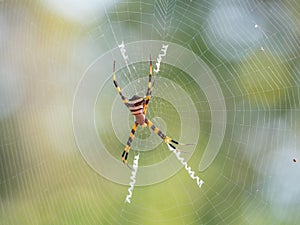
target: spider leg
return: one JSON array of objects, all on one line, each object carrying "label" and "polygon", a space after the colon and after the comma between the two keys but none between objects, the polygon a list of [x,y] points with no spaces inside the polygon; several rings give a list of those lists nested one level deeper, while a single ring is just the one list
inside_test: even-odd
[{"label": "spider leg", "polygon": [[166,135],[150,121],[151,120],[145,119],[145,123],[152,129],[154,133],[158,135],[168,146],[177,151],[181,151],[182,152],[181,150],[174,146],[174,144],[179,145],[186,145],[178,142],[179,141],[174,140],[168,136]]},{"label": "spider leg", "polygon": [[144,114],[146,114],[149,102],[151,97],[153,85],[154,85],[154,81],[152,84],[152,59],[150,54],[150,66],[148,85],[145,101],[144,108]]},{"label": "spider leg", "polygon": [[129,137],[126,145],[124,150],[122,154],[122,158],[123,164],[124,162],[127,166],[128,162],[127,159],[129,151],[130,151],[132,140],[133,142],[135,132],[137,128],[138,123],[137,125],[136,121],[133,126]]},{"label": "spider leg", "polygon": [[118,84],[116,80],[116,74],[115,67],[116,63],[114,60],[113,71],[113,82],[116,88],[116,89],[120,95],[124,104],[127,106],[128,100],[122,93],[121,89]]}]

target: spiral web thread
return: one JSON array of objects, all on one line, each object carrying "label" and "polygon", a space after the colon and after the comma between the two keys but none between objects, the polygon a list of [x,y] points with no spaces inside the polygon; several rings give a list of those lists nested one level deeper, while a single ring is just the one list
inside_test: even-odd
[{"label": "spiral web thread", "polygon": [[[289,194],[282,189],[289,183],[300,183],[291,181],[292,174],[299,178],[286,164],[288,155],[297,155],[295,139],[298,125],[292,122],[298,112],[299,76],[294,76],[295,84],[279,76],[277,72],[283,69],[282,63],[291,63],[285,65],[290,70],[299,73],[299,55],[291,49],[299,49],[296,41],[290,9],[294,6],[300,6],[296,1],[281,5],[274,1],[265,2],[261,1],[236,2],[227,0],[218,3],[209,1],[198,2],[194,1],[157,1],[153,4],[155,16],[151,24],[164,40],[173,41],[193,49],[198,54],[210,63],[226,94],[225,98],[229,106],[228,111],[228,128],[222,151],[218,163],[222,168],[220,173],[214,175],[209,188],[213,194],[205,192],[205,206],[209,205],[208,209],[204,214],[203,200],[198,205],[198,199],[191,199],[193,207],[192,212],[199,224],[203,218],[210,217],[205,221],[209,224],[241,222],[248,224],[279,220],[297,221],[297,216],[291,218],[287,208],[294,210],[294,206],[285,208],[281,214],[275,213],[281,209],[283,204],[276,200],[276,195],[282,199]],[[295,102],[295,108],[290,110],[288,105],[272,105],[272,102],[284,97],[289,102]],[[282,58],[272,60],[261,61],[272,54]],[[276,116],[272,117],[272,113],[282,113],[282,117],[278,122]],[[269,76],[253,76],[257,74],[264,74],[269,71]],[[204,23],[196,24],[197,19],[204,19]],[[233,65],[238,62],[243,72]],[[270,89],[264,90],[263,84],[270,85]],[[290,175],[279,178],[284,173],[279,171],[284,171]],[[254,55],[253,60],[246,59],[250,54]],[[204,39],[205,45],[200,44],[198,39]],[[148,34],[146,28],[139,35]],[[295,198],[299,199],[299,194],[293,191]],[[209,56],[214,51],[214,62]],[[140,15],[147,15],[140,9]],[[147,6],[141,1],[139,6]],[[156,38],[152,33],[147,36]],[[111,30],[117,30],[113,24]],[[285,198],[285,202],[294,202]],[[290,90],[285,95],[284,90]],[[269,93],[275,93],[270,98]],[[298,16],[300,12],[293,12]],[[290,149],[283,149],[288,145]],[[265,101],[268,97],[270,102]],[[179,197],[175,197],[180,202]],[[201,216],[196,213],[201,212]]]},{"label": "spiral web thread", "polygon": [[[299,42],[300,5],[298,0],[283,1],[231,0],[214,1],[202,0],[174,1],[166,0],[148,1],[136,0],[92,1],[103,5],[103,10],[94,11],[92,24],[88,26],[84,23],[78,26],[44,9],[43,1],[2,1],[1,2],[0,38],[2,50],[1,71],[1,173],[1,223],[8,224],[148,224],[240,224],[299,224],[300,179],[299,162],[299,146],[300,47]],[[203,82],[190,92],[190,96],[201,107],[197,108],[201,127],[200,138],[190,164],[199,162],[208,136],[218,141],[219,136],[210,131],[210,114],[217,113],[219,109],[209,110],[216,102],[199,95],[211,87],[207,82],[214,75],[221,86],[226,102],[226,133],[219,153],[201,177],[205,180],[205,188],[193,190],[196,185],[189,185],[190,177],[178,174],[167,180],[161,179],[148,187],[141,184],[134,194],[134,201],[126,205],[126,210],[120,214],[120,203],[124,198],[124,188],[132,172],[127,170],[117,157],[122,148],[94,146],[99,137],[91,138],[95,129],[87,129],[84,125],[94,128],[94,120],[80,120],[88,118],[94,118],[94,114],[84,110],[85,103],[93,109],[96,97],[103,83],[109,80],[109,88],[99,94],[104,101],[115,94],[109,77],[112,71],[111,65],[116,55],[119,63],[123,58],[119,51],[111,54],[111,49],[123,47],[122,40],[127,45],[143,40],[158,40],[161,44],[151,48],[151,53],[157,56],[162,43],[175,43],[191,51],[205,61],[214,74],[209,74],[193,64],[193,60],[186,60],[180,52],[173,52],[173,46],[169,44],[168,54],[176,63],[171,66],[188,71],[174,79],[161,79],[162,96],[168,95],[174,83],[187,89],[191,87],[190,72],[196,71]],[[129,58],[123,52],[132,73],[123,84],[133,82],[135,74],[132,62],[137,63],[148,60],[149,50],[141,57],[136,57],[127,47]],[[78,97],[78,105],[74,109],[76,144],[87,144],[75,146],[70,121],[70,103]],[[122,182],[113,182],[105,175],[106,170],[125,178]],[[85,73],[87,67],[100,57],[111,55]],[[143,173],[141,152],[135,186],[139,186],[139,175]],[[78,155],[78,148],[92,169],[105,171],[94,174]],[[148,108],[162,110],[162,117],[169,117],[168,113],[161,105],[152,105]],[[106,132],[112,121],[106,120],[100,128]],[[146,175],[156,177],[160,173],[152,170]],[[111,132],[104,141],[113,144]],[[79,96],[74,92],[78,85],[82,88]],[[115,160],[107,160],[115,150]],[[166,162],[167,168],[171,169],[176,165]],[[90,79],[92,74],[102,79]],[[76,113],[82,109],[81,118]],[[105,102],[105,107],[114,100]],[[193,111],[188,107],[185,113]],[[144,48],[136,48],[137,53]],[[167,68],[162,64],[160,70]],[[169,98],[172,103],[177,99]]]}]

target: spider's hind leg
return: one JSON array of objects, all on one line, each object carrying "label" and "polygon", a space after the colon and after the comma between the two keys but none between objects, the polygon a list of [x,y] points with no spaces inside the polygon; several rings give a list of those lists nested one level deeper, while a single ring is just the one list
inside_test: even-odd
[{"label": "spider's hind leg", "polygon": [[127,157],[128,159],[128,154],[130,150],[132,141],[133,141],[135,132],[137,128],[138,123],[137,125],[136,121],[133,126],[129,137],[126,145],[124,150],[122,154],[122,160],[124,164],[128,164]]},{"label": "spider's hind leg", "polygon": [[150,120],[146,119],[145,120],[145,121],[147,124],[154,132],[156,134],[171,148],[174,150],[182,152],[185,152],[183,151],[182,151],[176,147],[175,148],[174,144],[177,145],[190,145],[188,144],[179,143],[178,141],[174,140],[166,135],[153,124]]}]

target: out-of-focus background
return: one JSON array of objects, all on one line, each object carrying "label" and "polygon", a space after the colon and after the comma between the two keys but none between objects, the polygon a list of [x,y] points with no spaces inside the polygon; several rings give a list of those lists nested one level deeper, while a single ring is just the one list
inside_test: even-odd
[{"label": "out-of-focus background", "polygon": [[[300,1],[226,0],[217,1],[199,0],[112,0],[66,0],[22,1],[0,0],[0,224],[219,224],[299,224],[300,180],[299,102],[300,72]],[[111,78],[114,59],[117,66],[117,79],[126,96],[145,95],[149,70],[149,57],[151,53],[155,69],[164,44],[169,46],[162,59],[159,73],[154,73],[155,85],[147,116],[160,128],[169,135],[180,141],[195,144],[181,148],[189,153],[181,153],[191,168],[205,182],[200,189],[162,141],[147,128],[138,128],[129,158],[130,165],[135,155],[140,154],[136,183],[130,204],[124,202],[130,183],[130,170],[121,163],[120,156],[126,143],[133,121],[114,88]]]}]

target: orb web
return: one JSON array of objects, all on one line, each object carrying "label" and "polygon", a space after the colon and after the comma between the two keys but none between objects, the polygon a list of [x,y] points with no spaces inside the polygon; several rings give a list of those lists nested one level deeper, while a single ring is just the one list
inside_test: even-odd
[{"label": "orb web", "polygon": [[[76,1],[72,7],[76,15],[65,10],[59,1],[45,4],[27,1],[15,2],[2,0],[0,4],[1,16],[0,26],[1,67],[0,85],[1,123],[0,184],[1,204],[0,219],[6,224],[220,224],[296,224],[299,220],[299,137],[299,74],[300,70],[299,43],[300,4],[296,0],[288,1],[195,1],[145,0],[86,1],[84,8]],[[195,145],[182,148],[190,153],[181,154],[192,169],[206,182],[200,190],[164,143],[148,128],[138,128],[129,157],[130,164],[139,153],[139,164],[134,191],[130,204],[124,204],[124,199],[128,191],[131,171],[121,163],[120,158],[134,120],[116,92],[112,81],[113,59],[117,64],[117,79],[125,95],[129,97],[135,94],[145,96],[149,69],[149,59],[150,53],[155,67],[164,44],[169,46],[161,60],[158,73],[153,73],[155,84],[147,116],[159,128],[174,139]]]},{"label": "orb web", "polygon": [[[198,165],[212,136],[215,143],[220,138],[222,144],[216,152],[217,156],[202,171],[201,175],[205,177],[208,188],[200,191],[195,188],[191,182],[187,186],[188,178],[177,172],[168,181],[163,181],[151,194],[144,196],[143,192],[150,191],[154,186],[137,188],[130,206],[123,207],[122,218],[130,222],[139,223],[149,213],[154,216],[147,220],[154,222],[180,220],[183,224],[204,222],[208,224],[223,223],[246,223],[273,221],[274,212],[280,205],[269,192],[276,176],[273,169],[277,165],[286,165],[280,163],[274,164],[265,158],[276,157],[278,151],[290,158],[287,168],[291,166],[292,154],[296,154],[295,132],[296,128],[290,113],[298,104],[291,108],[287,105],[288,99],[297,99],[295,73],[290,73],[294,62],[298,58],[289,46],[298,46],[295,41],[296,27],[290,27],[291,36],[285,38],[285,24],[292,19],[278,4],[250,2],[246,3],[227,1],[221,4],[171,1],[157,1],[153,3],[120,3],[118,9],[112,8],[107,11],[107,24],[115,40],[115,46],[124,42],[128,57],[128,64],[124,65],[118,76],[122,85],[129,96],[137,93],[142,94],[147,80],[147,72],[137,74],[130,61],[146,48],[127,49],[143,40],[155,39],[164,44],[175,43],[199,55],[203,61],[213,71],[212,75],[203,71],[197,76],[208,76],[215,77],[213,84],[215,88],[209,89],[209,84],[201,79],[202,85],[197,84],[193,78],[184,68],[193,68],[188,58],[181,57],[181,52],[172,53],[169,45],[167,54],[160,67],[161,71],[157,74],[153,99],[149,106],[149,116],[155,116],[156,110],[161,113],[160,118],[171,118],[171,123],[180,123],[180,115],[172,112],[172,103],[175,110],[177,106],[174,101],[178,96],[163,107],[157,98],[157,90],[165,90],[160,98],[165,99],[169,94],[168,88],[174,83],[179,85],[179,89],[197,87],[188,91],[188,95],[192,100],[196,110],[200,125],[200,131],[196,149],[190,159],[192,166]],[[149,133],[142,133],[132,151],[142,152],[140,162],[148,166],[158,161],[163,161],[170,155],[162,148],[145,151],[157,142],[148,137]],[[124,147],[130,127],[130,114],[119,100],[119,108],[112,113],[112,123],[120,124],[124,120],[121,115],[126,114],[125,129],[116,125],[113,134],[119,133],[125,135],[119,140]],[[170,120],[161,125],[158,120],[157,122],[165,132],[180,135],[180,128],[170,128]],[[224,123],[226,121],[226,132],[223,140],[222,133],[216,134],[212,131],[215,125]],[[219,101],[223,95],[227,106],[216,107],[220,102],[209,99],[212,94],[219,96]],[[155,61],[160,49],[159,45],[150,44],[151,54]],[[213,114],[220,111],[225,113],[227,120],[214,121]],[[158,192],[162,190],[172,190],[174,197],[162,197]],[[173,218],[171,212],[174,208],[172,202],[176,202],[176,207],[180,215]],[[290,213],[286,212],[275,217],[279,219],[286,218]],[[267,20],[274,14],[286,19]],[[167,182],[175,182],[176,189],[169,187]],[[290,151],[285,145],[287,141],[293,143]],[[146,61],[148,52],[139,60]],[[163,211],[162,216],[155,213],[158,209]],[[164,208],[160,208],[155,202],[163,203]],[[147,62],[143,66],[142,71],[147,71]],[[280,188],[271,191],[275,196]],[[170,58],[174,59],[175,65],[169,63]],[[272,13],[266,8],[271,7],[275,9]],[[135,214],[134,210],[139,210],[140,216]],[[118,103],[118,95],[116,99],[114,105]],[[283,139],[277,140],[284,133]],[[196,24],[192,21],[203,21]],[[222,87],[218,93],[218,85]],[[114,157],[119,157],[117,151]],[[123,113],[116,113],[121,109]],[[280,123],[282,127],[276,129]],[[129,213],[128,208],[133,210]],[[171,163],[167,166],[173,167]]]}]

